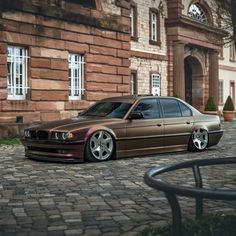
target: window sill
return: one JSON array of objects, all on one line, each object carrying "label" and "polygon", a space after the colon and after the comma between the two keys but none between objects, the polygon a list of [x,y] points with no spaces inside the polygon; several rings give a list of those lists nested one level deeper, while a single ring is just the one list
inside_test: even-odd
[{"label": "window sill", "polygon": [[22,101],[26,100],[25,97],[7,97],[7,100],[10,101]]},{"label": "window sill", "polygon": [[232,59],[232,58],[228,61],[232,62],[236,62],[236,59]]},{"label": "window sill", "polygon": [[150,45],[161,46],[161,42],[159,41],[157,41],[149,40],[149,43]]}]

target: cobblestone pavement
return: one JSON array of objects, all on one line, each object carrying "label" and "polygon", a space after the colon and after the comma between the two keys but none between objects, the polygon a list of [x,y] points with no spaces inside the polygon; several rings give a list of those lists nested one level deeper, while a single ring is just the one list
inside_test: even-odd
[{"label": "cobblestone pavement", "polygon": [[[125,235],[129,236],[137,235],[147,226],[159,226],[165,224],[171,220],[170,209],[164,194],[148,187],[143,180],[144,173],[149,167],[172,163],[197,158],[209,158],[235,156],[236,148],[236,122],[228,123],[223,123],[225,133],[219,145],[200,153],[193,153],[185,152],[124,159],[100,163],[66,164],[38,162],[26,159],[22,145],[14,146],[0,146],[0,236],[14,235],[21,236],[29,235],[36,236],[53,235],[57,236],[64,235]],[[203,168],[203,180],[206,186],[210,185],[219,188],[235,188],[236,182],[235,165],[221,167]],[[207,212],[212,212],[236,213],[236,202],[206,201],[204,206]],[[194,183],[189,171],[181,171],[171,176],[167,176],[168,180],[184,184],[190,184]],[[194,200],[186,198],[181,198],[181,204],[183,208],[184,218],[194,215]]]}]

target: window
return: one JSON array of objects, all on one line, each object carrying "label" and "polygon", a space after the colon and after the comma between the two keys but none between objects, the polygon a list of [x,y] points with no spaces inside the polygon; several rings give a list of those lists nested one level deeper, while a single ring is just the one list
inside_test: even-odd
[{"label": "window", "polygon": [[160,82],[161,84],[161,79],[160,74],[151,74],[151,94],[153,95],[160,96],[161,94],[161,87]]},{"label": "window", "polygon": [[236,60],[235,53],[235,42],[233,41],[230,46],[230,61],[234,61],[233,62]]},{"label": "window", "polygon": [[176,117],[180,117],[182,116],[180,108],[179,103],[177,100],[171,99],[160,99],[160,103],[161,103],[165,119],[166,118]]},{"label": "window", "polygon": [[72,100],[78,100],[82,99],[82,95],[84,94],[84,56],[75,54],[69,54],[68,60],[69,64],[69,99]]},{"label": "window", "polygon": [[131,103],[112,102],[97,102],[96,104],[91,107],[86,111],[81,114],[80,116],[96,116],[100,117],[117,118],[123,118],[124,116],[128,111],[132,105]]},{"label": "window", "polygon": [[157,100],[155,99],[146,99],[144,100],[139,102],[139,103],[135,109],[134,108],[134,112],[141,112],[143,115],[144,119],[155,119],[160,117],[160,110],[158,106]]},{"label": "window", "polygon": [[202,23],[206,23],[207,21],[207,17],[205,12],[199,4],[191,4],[188,11],[188,16],[194,20],[198,21]]},{"label": "window", "polygon": [[133,95],[138,94],[137,89],[137,73],[136,71],[132,71],[131,73],[130,84],[130,94]]},{"label": "window", "polygon": [[130,18],[131,30],[130,28],[131,34],[131,38],[132,40],[136,40],[138,39],[137,36],[137,5],[135,3],[131,3],[130,14]]},{"label": "window", "polygon": [[159,12],[155,9],[150,9],[150,44],[155,44],[160,45],[160,19]]},{"label": "window", "polygon": [[8,95],[8,99],[11,100],[24,100],[26,97],[27,92],[28,68],[28,58],[27,49],[20,47],[12,46],[8,46],[7,51],[7,58],[8,76],[7,83]]},{"label": "window", "polygon": [[73,3],[79,4],[85,7],[89,8],[96,9],[96,0],[85,0],[87,1],[83,0],[66,0]]},{"label": "window", "polygon": [[234,81],[230,81],[230,95],[234,103],[235,103],[235,82]]},{"label": "window", "polygon": [[224,58],[224,46],[222,46],[220,50],[219,57],[219,59],[223,60]]},{"label": "window", "polygon": [[219,80],[219,104],[223,104],[224,103],[223,98],[223,94],[224,96],[223,91],[223,80]]},{"label": "window", "polygon": [[191,109],[181,102],[179,102],[179,105],[181,110],[182,116],[187,117],[192,116],[192,112]]}]

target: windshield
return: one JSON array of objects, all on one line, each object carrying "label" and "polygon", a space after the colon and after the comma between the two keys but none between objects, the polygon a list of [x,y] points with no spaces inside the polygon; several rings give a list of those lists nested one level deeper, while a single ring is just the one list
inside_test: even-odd
[{"label": "windshield", "polygon": [[128,103],[116,102],[112,102],[108,101],[110,102],[99,102],[94,105],[91,107],[86,111],[81,114],[81,116],[95,116],[111,118],[123,118],[124,116],[128,111],[132,104]]}]

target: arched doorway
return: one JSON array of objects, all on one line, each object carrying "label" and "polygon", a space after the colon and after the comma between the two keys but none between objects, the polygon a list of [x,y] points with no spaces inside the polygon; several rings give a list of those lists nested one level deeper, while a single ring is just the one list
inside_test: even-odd
[{"label": "arched doorway", "polygon": [[192,56],[187,56],[189,57],[186,57],[184,62],[185,72],[185,98],[186,102],[187,102],[196,108],[202,110],[203,108],[203,96],[204,98],[203,89],[203,82],[204,84],[203,75],[203,70],[202,66],[200,62],[197,58]]}]

